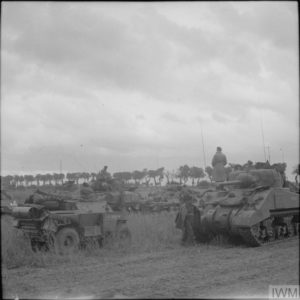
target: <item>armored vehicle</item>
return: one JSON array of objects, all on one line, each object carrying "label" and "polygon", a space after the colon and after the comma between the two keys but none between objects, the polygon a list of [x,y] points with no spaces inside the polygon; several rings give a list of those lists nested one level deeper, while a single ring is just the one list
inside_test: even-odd
[{"label": "armored vehicle", "polygon": [[283,183],[281,175],[275,169],[255,169],[247,172],[243,171],[237,172],[233,172],[230,176],[229,181],[220,183],[216,183],[216,188],[205,190],[197,206],[200,213],[194,214],[194,218],[200,218],[193,222],[194,226],[193,229],[196,238],[200,241],[206,242],[218,235],[224,235],[241,239],[250,246],[259,246],[282,239],[286,239],[299,234],[299,194],[291,191],[287,188],[282,187]]},{"label": "armored vehicle", "polygon": [[20,229],[29,237],[33,249],[49,248],[54,247],[55,251],[62,254],[71,253],[86,245],[90,242],[94,242],[101,246],[105,242],[109,239],[114,238],[122,242],[129,242],[131,237],[130,232],[126,225],[127,220],[121,212],[116,213],[103,203],[84,203],[68,200],[49,194],[37,191],[26,200],[24,204],[16,206],[12,208],[12,215],[14,218],[14,226]]}]

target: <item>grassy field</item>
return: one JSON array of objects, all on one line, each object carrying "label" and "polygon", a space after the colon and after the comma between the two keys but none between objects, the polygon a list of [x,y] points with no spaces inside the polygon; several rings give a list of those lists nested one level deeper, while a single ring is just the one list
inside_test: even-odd
[{"label": "grassy field", "polygon": [[121,248],[116,244],[107,244],[100,248],[94,245],[90,245],[85,249],[78,253],[63,257],[56,254],[50,251],[46,252],[33,252],[30,246],[30,241],[25,237],[21,231],[13,227],[13,219],[9,216],[4,216],[1,218],[2,254],[2,266],[6,268],[15,268],[23,266],[42,267],[63,263],[73,263],[88,256],[109,255],[123,255],[127,253],[135,253],[148,252],[178,247],[180,238],[180,232],[174,226],[175,213],[162,212],[153,214],[132,214],[128,215],[128,226],[132,235],[132,240],[131,244]]},{"label": "grassy field", "polygon": [[[6,268],[15,268],[23,266],[43,266],[77,261],[80,257],[84,257],[92,255],[117,255],[121,252],[132,253],[149,252],[161,249],[168,249],[178,245],[181,233],[175,227],[175,212],[160,212],[162,213],[144,214],[128,214],[128,226],[131,232],[132,238],[131,246],[127,245],[126,249],[120,249],[119,245],[113,244],[105,245],[100,249],[94,245],[88,245],[87,249],[73,255],[73,257],[62,257],[50,251],[46,252],[33,252],[30,245],[30,241],[25,237],[21,230],[13,228],[13,219],[9,216],[5,215],[1,217],[2,255],[2,266]],[[24,203],[25,199],[34,192],[32,189],[23,189],[10,192],[12,199],[18,203]],[[79,191],[73,191],[72,196],[79,194]],[[145,196],[152,189],[144,190]],[[6,202],[1,205],[8,205],[10,202]]]},{"label": "grassy field", "polygon": [[[201,244],[194,246],[183,247],[180,243],[181,231],[175,228],[175,212],[163,212],[148,214],[128,214],[128,226],[132,235],[132,244],[122,247],[116,243],[107,244],[100,248],[92,244],[80,252],[67,256],[60,256],[51,251],[45,252],[33,252],[29,242],[21,232],[12,226],[13,220],[8,216],[1,216],[2,278],[3,298],[51,299],[56,298],[63,299],[81,297],[85,299],[116,298],[191,298],[195,297],[206,298],[210,297],[219,298],[240,296],[266,298],[268,294],[268,288],[270,284],[297,284],[299,280],[299,243],[297,239],[264,247],[251,248],[244,245],[235,246],[224,241],[214,241],[209,244]],[[16,191],[12,198],[21,204],[32,191]]]}]

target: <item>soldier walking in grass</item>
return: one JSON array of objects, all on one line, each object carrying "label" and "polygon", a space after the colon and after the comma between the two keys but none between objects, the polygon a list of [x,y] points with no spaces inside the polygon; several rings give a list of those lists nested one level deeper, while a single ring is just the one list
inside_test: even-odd
[{"label": "soldier walking in grass", "polygon": [[222,153],[222,149],[221,147],[217,147],[217,151],[213,157],[212,161],[213,171],[213,177],[216,182],[222,182],[226,180],[226,175],[225,166],[227,163],[227,159],[225,155],[225,154]]}]

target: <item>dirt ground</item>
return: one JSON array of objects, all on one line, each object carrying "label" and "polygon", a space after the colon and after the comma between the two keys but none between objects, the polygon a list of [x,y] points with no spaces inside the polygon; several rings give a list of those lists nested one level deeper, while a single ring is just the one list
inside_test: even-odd
[{"label": "dirt ground", "polygon": [[131,253],[123,255],[104,257],[88,257],[75,263],[60,264],[45,268],[33,268],[25,267],[8,270],[2,269],[2,285],[4,298],[45,298],[79,298],[83,299],[116,298],[193,298],[197,298],[268,297],[268,285],[299,284],[299,239],[294,239],[276,244],[255,248],[249,248],[244,246],[218,245],[201,245],[186,247],[178,245],[176,248],[137,254]]}]

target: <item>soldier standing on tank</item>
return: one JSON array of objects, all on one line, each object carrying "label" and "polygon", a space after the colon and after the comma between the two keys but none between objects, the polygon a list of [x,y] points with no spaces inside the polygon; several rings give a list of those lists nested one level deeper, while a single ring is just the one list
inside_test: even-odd
[{"label": "soldier standing on tank", "polygon": [[227,163],[227,159],[225,155],[225,154],[222,153],[222,149],[221,147],[217,147],[217,151],[213,157],[212,161],[213,171],[213,179],[217,182],[222,182],[226,180],[226,175],[225,166]]}]

